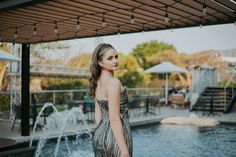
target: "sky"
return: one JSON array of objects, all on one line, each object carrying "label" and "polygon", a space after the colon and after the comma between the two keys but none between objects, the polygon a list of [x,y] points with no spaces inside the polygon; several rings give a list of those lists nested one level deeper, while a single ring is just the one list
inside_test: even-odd
[{"label": "sky", "polygon": [[[63,41],[71,47],[66,50],[68,56],[68,50],[71,54],[66,58],[70,58],[77,55],[81,52],[93,52],[96,46],[100,42],[104,42],[112,44],[116,49],[116,50],[125,54],[129,54],[136,45],[141,43],[150,41],[155,40],[165,42],[174,45],[179,53],[193,54],[194,53],[207,50],[219,50],[232,49],[236,49],[236,26],[233,23],[229,24],[219,25],[198,27],[185,28],[169,30],[156,31],[148,32],[144,32],[120,35],[115,35],[103,37],[95,38],[78,39]],[[60,57],[59,53],[58,52],[56,56]]]}]

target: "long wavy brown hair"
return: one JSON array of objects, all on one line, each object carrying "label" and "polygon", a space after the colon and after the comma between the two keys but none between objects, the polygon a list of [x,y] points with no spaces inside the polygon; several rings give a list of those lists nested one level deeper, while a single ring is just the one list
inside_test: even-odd
[{"label": "long wavy brown hair", "polygon": [[90,67],[91,77],[89,79],[89,90],[88,92],[90,97],[93,98],[95,97],[95,91],[97,87],[97,82],[101,74],[101,66],[97,63],[102,60],[105,53],[110,49],[114,49],[115,48],[111,45],[106,43],[101,43],[103,44],[99,44],[95,49],[92,56],[92,59]]}]

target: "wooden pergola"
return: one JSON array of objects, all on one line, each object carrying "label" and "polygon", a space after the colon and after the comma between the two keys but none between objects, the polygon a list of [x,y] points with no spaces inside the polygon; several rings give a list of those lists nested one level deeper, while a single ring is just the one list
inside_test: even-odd
[{"label": "wooden pergola", "polygon": [[8,0],[6,1],[0,2],[0,41],[20,43],[35,43],[69,39],[113,35],[118,33],[123,34],[144,31],[160,30],[174,28],[182,28],[203,25],[210,25],[231,23],[235,22],[236,0],[151,0],[69,0]]},{"label": "wooden pergola", "polygon": [[122,34],[146,31],[164,30],[174,28],[182,28],[200,26],[223,24],[232,23],[236,23],[236,0],[6,0],[0,2],[0,42],[22,43],[22,49],[22,114],[22,122],[21,133],[23,137],[29,135],[29,85],[29,72],[30,48],[29,44],[79,38],[84,38],[100,36],[105,36],[117,34]]}]

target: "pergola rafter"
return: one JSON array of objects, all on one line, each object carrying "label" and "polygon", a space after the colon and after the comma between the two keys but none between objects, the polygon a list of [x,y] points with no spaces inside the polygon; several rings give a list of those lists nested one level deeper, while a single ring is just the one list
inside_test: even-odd
[{"label": "pergola rafter", "polygon": [[[82,38],[111,35],[131,33],[143,31],[163,30],[173,28],[182,28],[203,25],[210,25],[231,23],[235,21],[236,4],[229,0],[220,1],[216,0],[145,0],[147,1],[138,0],[70,0],[66,1],[62,0],[23,0],[19,1],[6,1],[0,2],[0,41],[20,43],[35,43],[59,40],[63,40],[77,38]],[[202,9],[204,5],[207,7],[207,12],[204,14]],[[164,21],[167,12],[169,20],[168,23]],[[130,22],[132,13],[135,19],[134,23]],[[80,29],[75,29],[79,19]],[[106,21],[106,26],[102,26],[102,21]],[[57,34],[54,32],[55,26],[58,30]],[[38,33],[33,34],[34,30]]]}]

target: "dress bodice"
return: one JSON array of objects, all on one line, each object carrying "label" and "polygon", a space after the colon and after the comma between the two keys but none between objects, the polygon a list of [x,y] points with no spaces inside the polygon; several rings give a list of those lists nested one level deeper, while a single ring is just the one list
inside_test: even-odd
[{"label": "dress bodice", "polygon": [[[120,93],[120,114],[122,118],[127,118],[128,116],[128,93],[126,88],[124,88]],[[107,119],[109,115],[108,116],[109,112],[109,105],[111,104],[108,104],[108,100],[97,100],[99,105],[102,112],[102,119]]]}]

